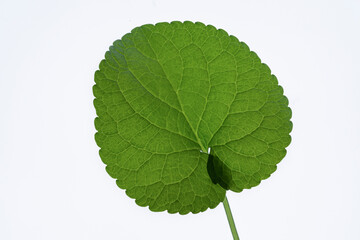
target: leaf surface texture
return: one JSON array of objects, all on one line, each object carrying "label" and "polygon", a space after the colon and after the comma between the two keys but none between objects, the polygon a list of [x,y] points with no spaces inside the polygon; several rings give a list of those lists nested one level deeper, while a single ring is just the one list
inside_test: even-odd
[{"label": "leaf surface texture", "polygon": [[[116,179],[116,184],[141,206],[148,206],[153,211],[166,211],[174,213],[186,214],[190,212],[197,213],[217,206],[224,198],[226,189],[238,192],[258,185],[260,181],[269,177],[286,153],[285,149],[291,142],[290,134],[292,127],[290,109],[282,88],[270,70],[248,46],[233,36],[229,36],[224,30],[200,23],[184,22],[173,22],[139,26],[113,43],[95,74],[94,103],[98,117],[95,120],[96,133],[95,138],[100,150],[100,155],[110,176]],[[207,152],[211,147],[211,157]]]}]

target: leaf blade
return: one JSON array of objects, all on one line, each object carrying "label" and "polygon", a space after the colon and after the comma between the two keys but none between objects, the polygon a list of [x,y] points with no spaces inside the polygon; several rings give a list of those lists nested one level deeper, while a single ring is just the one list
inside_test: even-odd
[{"label": "leaf blade", "polygon": [[[93,90],[95,98],[94,103],[98,116],[95,121],[97,132],[95,138],[100,150],[101,159],[106,164],[109,175],[117,179],[117,185],[121,188],[141,206],[149,206],[150,210],[184,214],[191,212],[195,213],[216,207],[225,197],[225,188],[237,192],[257,185],[276,170],[276,165],[287,154],[285,149],[290,143],[291,139],[289,134],[292,130],[291,111],[276,78],[265,64],[246,45],[224,31],[212,26],[188,22],[159,23],[155,25],[144,25],[133,30],[111,46],[95,75],[95,84]],[[209,166],[207,151],[211,147],[213,157]]]}]

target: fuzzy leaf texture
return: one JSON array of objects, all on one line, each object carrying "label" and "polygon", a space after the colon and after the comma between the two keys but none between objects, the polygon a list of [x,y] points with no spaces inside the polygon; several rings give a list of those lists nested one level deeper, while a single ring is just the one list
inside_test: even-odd
[{"label": "fuzzy leaf texture", "polygon": [[255,53],[249,50],[248,46],[233,36],[229,36],[224,30],[208,25],[186,21],[182,22],[161,23],[137,27],[113,43],[95,74],[95,84],[93,89],[96,112],[95,126],[98,131],[95,136],[96,142],[100,148],[100,157],[106,165],[106,170],[120,188],[125,189],[128,196],[135,199],[139,206],[149,206],[150,210],[184,214],[202,212],[209,208],[214,208],[223,200],[227,189],[237,192],[256,186],[276,170],[276,166],[284,157],[291,140],[290,133],[292,129],[291,114],[287,99],[283,94],[283,90],[267,65],[263,64]]}]

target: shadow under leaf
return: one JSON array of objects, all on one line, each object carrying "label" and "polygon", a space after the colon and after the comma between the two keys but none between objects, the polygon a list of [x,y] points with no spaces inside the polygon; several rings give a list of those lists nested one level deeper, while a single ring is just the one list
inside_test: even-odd
[{"label": "shadow under leaf", "polygon": [[229,190],[231,181],[232,181],[232,177],[231,170],[215,155],[214,154],[211,150],[209,156],[208,154],[207,170],[209,175],[211,179],[214,184],[218,184],[223,188],[227,190]]}]

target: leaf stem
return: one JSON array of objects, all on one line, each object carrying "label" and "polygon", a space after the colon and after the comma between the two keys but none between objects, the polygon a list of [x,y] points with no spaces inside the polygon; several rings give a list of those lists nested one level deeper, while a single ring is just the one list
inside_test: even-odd
[{"label": "leaf stem", "polygon": [[224,207],[227,217],[232,234],[234,240],[240,240],[237,232],[235,224],[231,211],[229,203],[226,196],[223,202]]}]

